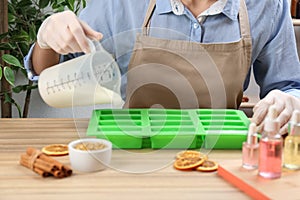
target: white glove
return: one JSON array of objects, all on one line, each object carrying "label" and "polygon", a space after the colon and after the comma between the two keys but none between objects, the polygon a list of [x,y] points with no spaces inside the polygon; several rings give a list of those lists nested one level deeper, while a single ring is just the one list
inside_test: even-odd
[{"label": "white glove", "polygon": [[264,120],[267,115],[268,110],[271,105],[275,105],[278,115],[277,120],[279,121],[280,125],[280,134],[286,134],[288,131],[288,123],[291,118],[292,114],[293,111],[297,109],[299,110],[300,108],[300,99],[287,93],[285,93],[279,90],[272,90],[268,95],[257,103],[253,109],[254,114],[251,121],[257,124],[258,128],[257,127],[257,131],[261,133],[263,129],[264,124]]},{"label": "white glove", "polygon": [[37,42],[39,46],[43,49],[52,49],[60,54],[65,54],[79,52],[83,52],[87,53],[90,52],[89,43],[88,45],[87,37],[91,38],[91,39],[99,41],[102,37],[101,33],[95,31],[84,22],[78,19],[74,13],[70,11],[65,11],[60,13],[54,14],[47,18],[42,24],[38,32],[37,37]]}]

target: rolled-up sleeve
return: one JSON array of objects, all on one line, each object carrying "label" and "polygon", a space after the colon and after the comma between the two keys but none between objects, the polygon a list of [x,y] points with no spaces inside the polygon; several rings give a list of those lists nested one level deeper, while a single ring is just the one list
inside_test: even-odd
[{"label": "rolled-up sleeve", "polygon": [[[32,55],[35,44],[33,44],[30,49],[28,53],[24,58],[23,63],[24,61],[24,66],[26,70],[28,79],[32,81],[37,82],[39,78],[39,75],[36,74],[33,68],[32,61]],[[61,54],[59,62],[61,63],[79,56],[83,54],[84,53],[76,53],[72,54],[62,55]]]},{"label": "rolled-up sleeve", "polygon": [[39,77],[34,71],[32,65],[32,53],[35,45],[32,45],[28,53],[24,58],[24,66],[26,70],[28,79],[32,81],[37,82]]},{"label": "rolled-up sleeve", "polygon": [[275,10],[273,19],[270,19],[270,23],[272,23],[272,28],[268,40],[258,56],[257,60],[253,63],[254,74],[257,82],[260,86],[260,97],[262,98],[267,95],[270,91],[274,89],[278,89],[285,92],[293,95],[300,98],[300,65],[298,56],[297,51],[295,38],[293,26],[292,21],[290,15],[289,6],[286,0],[281,0],[277,2],[277,7]]}]

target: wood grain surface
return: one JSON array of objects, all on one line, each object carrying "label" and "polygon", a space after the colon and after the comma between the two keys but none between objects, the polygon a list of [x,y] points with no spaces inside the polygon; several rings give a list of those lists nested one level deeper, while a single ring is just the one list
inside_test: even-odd
[{"label": "wood grain surface", "polygon": [[[256,199],[270,199],[274,200],[279,199],[300,199],[299,193],[300,183],[300,173],[298,170],[294,171],[295,170],[289,170],[285,168],[282,169],[282,177],[275,179],[266,179],[261,177],[257,175],[259,170],[248,170],[244,169],[239,165],[240,161],[238,160],[228,160],[226,161],[221,161],[220,166],[221,164],[222,170],[219,171],[219,174],[225,178],[230,178],[229,182],[231,182],[237,186],[240,187],[244,184],[244,187],[241,188],[243,190],[251,196]],[[232,180],[236,179],[236,181]]]},{"label": "wood grain surface", "polygon": [[[46,145],[54,143],[61,143],[66,144],[79,138],[84,137],[86,129],[88,125],[88,119],[0,119],[0,200],[15,199],[41,199],[45,200],[50,199],[136,199],[215,199],[249,199],[248,196],[218,176],[216,172],[212,173],[202,173],[194,171],[186,172],[176,170],[172,167],[172,163],[176,154],[179,150],[153,150],[149,149],[135,150],[114,150],[112,156],[112,161],[110,166],[106,170],[93,173],[84,173],[75,171],[71,177],[60,179],[56,179],[52,177],[43,178],[26,168],[19,165],[19,160],[21,153],[24,153],[27,147],[31,146],[40,149]],[[220,162],[226,160],[235,160],[241,158],[241,151],[232,151],[214,150],[207,153],[211,159]],[[69,160],[68,156],[54,158],[65,164],[69,164]]]}]

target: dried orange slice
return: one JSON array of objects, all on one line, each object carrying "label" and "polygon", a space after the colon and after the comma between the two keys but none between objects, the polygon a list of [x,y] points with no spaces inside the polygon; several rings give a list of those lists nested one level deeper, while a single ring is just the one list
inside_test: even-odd
[{"label": "dried orange slice", "polygon": [[201,153],[202,152],[191,150],[184,150],[186,151],[182,151],[176,154],[176,159],[184,158],[193,157],[198,157],[207,159],[207,156],[206,155]]},{"label": "dried orange slice", "polygon": [[46,154],[46,155],[53,156],[58,156],[67,155],[68,153],[68,146],[64,144],[53,144],[46,146],[42,148],[42,152]]},{"label": "dried orange slice", "polygon": [[175,161],[173,166],[175,166],[173,167],[179,170],[188,170],[193,169],[201,165],[205,160],[205,158],[197,156],[193,157],[182,157],[175,160],[177,161]]},{"label": "dried orange slice", "polygon": [[217,170],[218,168],[218,164],[216,162],[209,160],[205,160],[201,165],[196,168],[197,171],[206,172],[212,172]]}]

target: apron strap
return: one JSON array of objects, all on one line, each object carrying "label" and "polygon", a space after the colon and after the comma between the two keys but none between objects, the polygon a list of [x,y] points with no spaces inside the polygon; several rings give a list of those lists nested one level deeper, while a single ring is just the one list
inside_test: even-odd
[{"label": "apron strap", "polygon": [[249,20],[248,15],[247,7],[245,1],[246,0],[240,0],[239,17],[240,29],[241,39],[243,39],[244,43],[244,45],[249,46],[247,54],[247,65],[245,65],[249,71],[250,65],[251,67],[252,51],[252,40],[251,36]]},{"label": "apron strap", "polygon": [[152,16],[154,12],[156,4],[156,0],[150,0],[150,1],[146,14],[146,16],[145,16],[142,28],[143,28],[143,33],[144,35],[148,35],[149,34],[150,22]]},{"label": "apron strap", "polygon": [[246,5],[245,0],[240,0],[239,16],[240,26],[240,30],[242,38],[246,38],[251,39],[250,28],[249,20],[248,15],[247,9]]},{"label": "apron strap", "polygon": [[[246,38],[251,39],[250,28],[249,20],[248,15],[247,9],[246,5],[245,0],[240,0],[239,16],[240,26],[240,30],[242,38]],[[149,4],[144,20],[142,27],[143,29],[143,33],[144,35],[148,35],[149,34],[150,22],[152,16],[154,12],[156,4],[156,0],[150,0]]]}]

